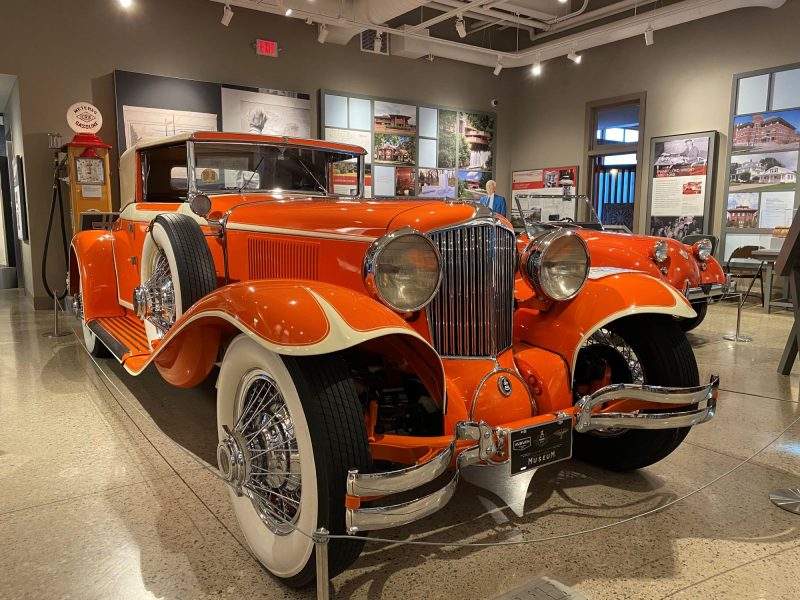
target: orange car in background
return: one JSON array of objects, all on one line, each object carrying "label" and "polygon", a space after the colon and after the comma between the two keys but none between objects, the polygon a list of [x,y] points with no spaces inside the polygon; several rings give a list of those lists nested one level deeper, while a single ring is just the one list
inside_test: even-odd
[{"label": "orange car in background", "polygon": [[[646,467],[673,452],[692,427],[713,417],[719,379],[701,385],[693,352],[676,319],[695,316],[683,293],[646,273],[592,268],[585,236],[567,228],[547,228],[518,250],[511,224],[478,204],[417,199],[364,200],[364,150],[355,146],[300,139],[204,132],[139,143],[120,158],[121,212],[111,231],[84,231],[75,236],[71,245],[69,287],[88,351],[95,356],[112,355],[134,376],[152,364],[167,382],[180,387],[194,386],[210,375],[216,377],[219,472],[229,487],[233,510],[255,557],[292,587],[308,584],[316,576],[310,533],[322,526],[335,534],[354,534],[403,525],[435,513],[455,494],[460,470],[479,463],[524,480],[538,467],[574,456],[615,471]],[[331,539],[330,572],[335,576],[357,559],[364,541],[357,538]],[[357,185],[342,196],[334,193],[333,174],[345,170],[343,162],[359,173]],[[449,473],[443,487],[403,503],[393,499]]]}]

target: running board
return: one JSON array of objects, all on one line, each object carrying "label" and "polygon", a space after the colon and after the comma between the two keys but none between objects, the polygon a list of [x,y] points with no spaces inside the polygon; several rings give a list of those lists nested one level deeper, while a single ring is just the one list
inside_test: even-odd
[{"label": "running board", "polygon": [[150,354],[150,348],[143,323],[131,312],[126,310],[125,316],[117,317],[100,317],[89,322],[88,327],[119,361],[123,362],[133,356]]}]

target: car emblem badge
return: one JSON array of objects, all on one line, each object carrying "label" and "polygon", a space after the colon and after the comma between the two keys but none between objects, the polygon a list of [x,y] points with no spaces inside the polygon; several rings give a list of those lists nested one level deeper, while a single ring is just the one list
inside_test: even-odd
[{"label": "car emblem badge", "polygon": [[537,439],[537,445],[541,447],[542,446],[544,446],[547,442],[547,436],[543,430],[542,431],[541,430]]},{"label": "car emblem badge", "polygon": [[513,444],[513,449],[516,451],[523,451],[527,449],[531,446],[531,439],[532,438],[528,437],[520,440],[516,440]]},{"label": "car emblem badge", "polygon": [[504,397],[509,397],[512,391],[512,386],[510,381],[506,376],[501,376],[498,380],[498,386],[499,390]]}]

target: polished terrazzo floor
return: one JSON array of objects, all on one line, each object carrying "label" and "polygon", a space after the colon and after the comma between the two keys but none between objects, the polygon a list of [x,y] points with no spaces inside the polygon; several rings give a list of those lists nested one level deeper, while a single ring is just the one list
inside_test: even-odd
[{"label": "polished terrazzo floor", "polygon": [[[696,428],[678,451],[654,467],[636,473],[611,475],[573,460],[540,470],[532,481],[523,518],[516,517],[495,496],[463,482],[454,501],[434,517],[389,534],[398,539],[493,542],[556,536],[607,525],[678,500],[664,511],[578,536],[520,546],[485,548],[449,548],[371,544],[351,570],[332,581],[332,593],[338,598],[492,598],[544,575],[574,588],[589,599],[670,598],[797,599],[800,595],[800,518],[776,508],[767,499],[773,487],[800,487],[800,421],[778,435],[800,416],[800,370],[785,378],[775,371],[791,322],[788,314],[763,315],[758,306],[745,309],[743,332],[755,336],[752,344],[733,344],[720,338],[736,324],[734,306],[716,305],[692,337],[703,377],[714,371],[723,376],[718,415],[713,422]],[[35,313],[18,291],[0,292],[0,598],[85,599],[314,598],[314,591],[286,590],[250,557],[228,503],[226,488],[206,466],[214,461],[215,421],[213,382],[192,390],[178,390],[164,383],[154,371],[132,379],[113,361],[100,361],[101,374],[72,335],[54,340],[41,337],[51,324],[48,313]],[[755,458],[719,479],[764,446]]]}]

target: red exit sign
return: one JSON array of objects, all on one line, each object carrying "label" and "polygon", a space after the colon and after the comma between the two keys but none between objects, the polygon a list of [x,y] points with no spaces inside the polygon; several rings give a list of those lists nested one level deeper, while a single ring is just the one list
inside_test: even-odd
[{"label": "red exit sign", "polygon": [[256,53],[261,56],[276,57],[278,56],[278,46],[277,42],[272,41],[263,39],[256,39]]}]

